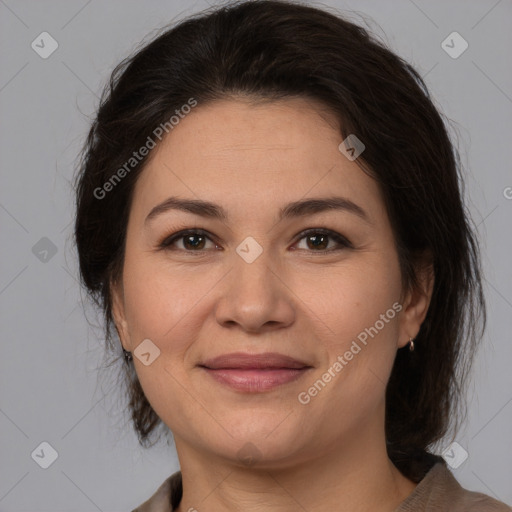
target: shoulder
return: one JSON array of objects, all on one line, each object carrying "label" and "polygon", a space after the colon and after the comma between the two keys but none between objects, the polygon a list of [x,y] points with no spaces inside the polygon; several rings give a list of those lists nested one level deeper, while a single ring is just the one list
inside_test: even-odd
[{"label": "shoulder", "polygon": [[457,503],[461,511],[463,510],[469,512],[512,512],[512,508],[504,503],[484,494],[461,488],[460,497]]},{"label": "shoulder", "polygon": [[434,511],[465,512],[512,512],[511,507],[491,497],[481,493],[464,489],[443,462],[438,462],[427,473],[410,496],[397,508],[395,512],[417,512],[421,511],[428,512]]},{"label": "shoulder", "polygon": [[438,471],[438,480],[444,480],[443,486],[447,493],[447,496],[452,496],[454,503],[458,508],[454,509],[466,512],[512,512],[512,508],[504,503],[482,493],[469,490],[462,487],[445,464],[439,464]]},{"label": "shoulder", "polygon": [[181,498],[181,472],[177,471],[166,479],[149,499],[131,511],[132,512],[172,512],[179,502]]}]

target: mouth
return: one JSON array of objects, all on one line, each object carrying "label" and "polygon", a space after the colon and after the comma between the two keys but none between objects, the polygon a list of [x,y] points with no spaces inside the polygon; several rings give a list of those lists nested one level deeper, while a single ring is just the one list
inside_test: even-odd
[{"label": "mouth", "polygon": [[206,361],[198,366],[219,383],[227,386],[238,391],[254,393],[268,391],[285,384],[295,381],[304,375],[312,366],[304,362],[286,355],[274,353],[254,354],[235,353],[220,356]]}]

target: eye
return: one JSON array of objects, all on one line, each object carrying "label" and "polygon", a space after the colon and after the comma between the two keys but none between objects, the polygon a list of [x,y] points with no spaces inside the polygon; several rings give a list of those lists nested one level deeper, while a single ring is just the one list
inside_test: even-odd
[{"label": "eye", "polygon": [[218,245],[212,241],[205,231],[201,230],[185,230],[176,233],[165,239],[159,244],[160,248],[170,250],[183,250],[189,252],[198,252],[209,249],[205,247],[208,240],[215,246],[212,248],[218,248]]},{"label": "eye", "polygon": [[[299,241],[306,239],[306,246],[305,250],[309,250],[313,252],[331,252],[353,247],[351,243],[344,237],[338,233],[333,231],[321,228],[312,228],[299,233]],[[329,242],[335,242],[333,247],[329,247]]]},{"label": "eye", "polygon": [[[220,249],[219,245],[213,241],[206,231],[199,229],[189,229],[180,231],[164,239],[159,245],[160,248],[167,250],[180,250],[188,252],[198,252],[205,251],[209,249]],[[299,242],[306,239],[306,248],[300,248],[298,249],[322,253],[335,251],[353,247],[351,243],[344,237],[337,232],[321,228],[311,228],[301,232],[298,236]],[[208,241],[214,244],[210,248],[206,247]],[[334,242],[334,247],[330,246],[330,242]],[[298,247],[294,247],[294,250]]]}]

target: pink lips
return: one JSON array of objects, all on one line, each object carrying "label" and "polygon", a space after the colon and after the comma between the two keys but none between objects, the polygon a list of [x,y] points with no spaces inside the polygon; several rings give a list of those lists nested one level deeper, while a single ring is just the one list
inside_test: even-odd
[{"label": "pink lips", "polygon": [[249,354],[239,353],[232,353],[210,359],[199,365],[207,371],[209,375],[219,382],[239,391],[250,392],[260,392],[270,390],[276,387],[300,378],[311,366],[304,362],[278,353]]}]

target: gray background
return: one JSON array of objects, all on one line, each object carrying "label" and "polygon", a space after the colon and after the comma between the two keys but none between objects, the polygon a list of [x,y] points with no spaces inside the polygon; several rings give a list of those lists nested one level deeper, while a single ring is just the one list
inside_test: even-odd
[{"label": "gray background", "polygon": [[[2,255],[0,270],[1,345],[0,374],[0,511],[51,511],[130,510],[148,498],[166,477],[179,468],[173,447],[163,442],[148,450],[141,449],[124,413],[118,383],[106,373],[100,380],[97,370],[104,348],[100,329],[89,326],[80,303],[76,260],[71,239],[73,200],[71,182],[77,155],[98,101],[97,97],[112,68],[149,34],[174,19],[207,7],[207,2],[161,1],[24,1],[0,0],[0,117],[0,159],[1,171],[0,212]],[[511,339],[512,293],[510,264],[512,199],[510,154],[512,99],[512,72],[507,54],[512,46],[512,4],[510,0],[453,1],[398,0],[330,1],[324,4],[343,10],[357,10],[376,22],[369,25],[423,74],[439,108],[452,120],[466,170],[467,200],[482,243],[490,322],[475,364],[474,379],[467,396],[470,401],[468,422],[455,439],[470,455],[454,473],[462,485],[512,504],[512,410]],[[30,46],[42,31],[48,31],[60,46],[48,59],[42,59]],[[457,60],[450,57],[440,44],[452,31],[459,32],[470,46]],[[40,468],[30,455],[44,440],[58,451],[58,459],[47,469]],[[52,246],[46,241],[38,242],[46,236],[57,249],[56,254],[40,252]],[[92,324],[99,322],[91,308],[87,317]],[[439,452],[451,443],[450,438],[441,444]]]}]

